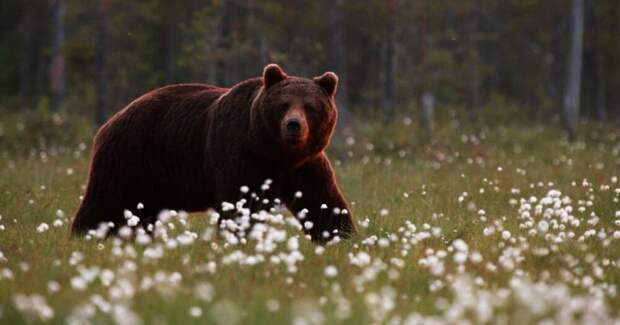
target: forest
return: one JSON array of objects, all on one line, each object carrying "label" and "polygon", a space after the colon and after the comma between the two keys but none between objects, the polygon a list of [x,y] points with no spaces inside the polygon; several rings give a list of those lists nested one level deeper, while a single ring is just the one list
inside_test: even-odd
[{"label": "forest", "polygon": [[[494,118],[548,121],[561,118],[570,134],[574,133],[577,117],[604,120],[618,117],[620,77],[620,3],[613,0],[516,0],[422,1],[386,0],[349,1],[199,0],[167,1],[163,0],[123,1],[32,0],[2,2],[0,31],[0,60],[3,64],[3,73],[0,77],[0,108],[4,111],[26,111],[40,109],[69,112],[84,116],[98,125],[138,95],[162,85],[185,82],[202,82],[226,87],[258,75],[267,63],[276,62],[295,75],[316,75],[330,69],[340,76],[339,104],[342,129],[354,123],[348,116],[364,119],[379,117],[389,120],[397,115],[410,114],[425,128],[431,129],[435,116],[456,110],[472,123],[492,123]],[[480,117],[489,116],[488,122],[480,122]]]}]

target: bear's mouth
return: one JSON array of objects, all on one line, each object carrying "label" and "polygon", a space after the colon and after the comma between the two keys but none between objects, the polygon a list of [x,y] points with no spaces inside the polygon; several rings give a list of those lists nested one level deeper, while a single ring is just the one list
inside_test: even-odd
[{"label": "bear's mouth", "polygon": [[300,135],[296,134],[285,134],[283,137],[284,142],[288,147],[295,148],[299,148],[303,146],[305,142],[304,137]]}]

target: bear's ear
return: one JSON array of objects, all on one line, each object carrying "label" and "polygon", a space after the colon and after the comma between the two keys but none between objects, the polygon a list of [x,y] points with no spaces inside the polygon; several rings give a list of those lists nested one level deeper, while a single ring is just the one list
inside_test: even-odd
[{"label": "bear's ear", "polygon": [[316,83],[322,88],[326,91],[329,96],[334,96],[336,92],[339,79],[337,75],[335,73],[331,72],[327,72],[322,75],[313,79],[315,83]]},{"label": "bear's ear", "polygon": [[266,89],[270,88],[270,87],[279,82],[287,78],[288,77],[279,65],[273,63],[266,66],[263,71],[263,82]]}]

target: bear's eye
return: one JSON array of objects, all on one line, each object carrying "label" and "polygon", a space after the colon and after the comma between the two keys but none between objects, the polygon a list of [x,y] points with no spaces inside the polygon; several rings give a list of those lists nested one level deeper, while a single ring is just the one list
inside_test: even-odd
[{"label": "bear's eye", "polygon": [[316,111],[316,109],[313,105],[307,104],[304,105],[304,110],[307,112],[312,112]]}]

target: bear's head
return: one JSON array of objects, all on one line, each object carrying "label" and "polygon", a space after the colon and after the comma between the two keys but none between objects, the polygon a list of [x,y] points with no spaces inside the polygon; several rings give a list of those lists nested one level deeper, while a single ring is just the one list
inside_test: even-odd
[{"label": "bear's head", "polygon": [[252,106],[252,112],[251,135],[262,139],[253,139],[261,142],[263,146],[269,147],[260,150],[279,156],[295,164],[301,163],[321,153],[329,143],[334,130],[337,118],[337,109],[334,98],[337,90],[338,76],[332,72],[327,72],[320,76],[311,79],[289,76],[277,64],[269,64],[264,69],[262,79],[262,87]]}]

